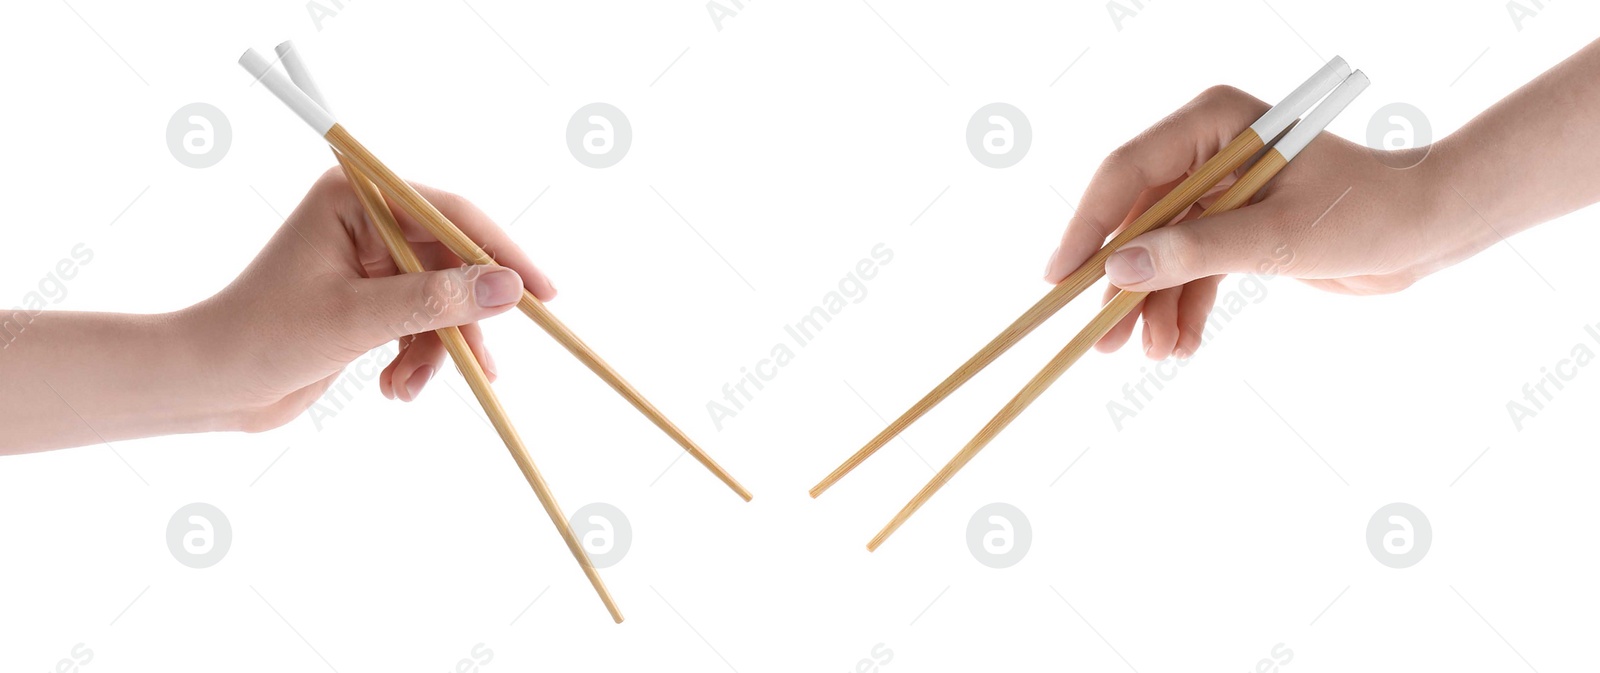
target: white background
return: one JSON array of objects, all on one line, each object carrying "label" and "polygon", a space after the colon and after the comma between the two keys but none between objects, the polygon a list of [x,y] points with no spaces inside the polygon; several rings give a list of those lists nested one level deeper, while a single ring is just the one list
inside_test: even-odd
[{"label": "white background", "polygon": [[[875,554],[863,545],[932,473],[950,455],[1093,313],[1092,298],[1077,302],[818,501],[805,490],[882,426],[943,376],[1047,290],[1038,275],[1070,210],[1100,157],[1210,84],[1229,83],[1274,101],[1335,53],[1368,72],[1375,84],[1330,129],[1359,141],[1379,106],[1401,100],[1426,112],[1438,137],[1591,40],[1600,10],[1583,2],[1555,2],[1517,26],[1503,2],[1152,2],[1117,26],[1104,3],[749,2],[718,29],[700,0],[592,3],[347,2],[317,26],[302,1],[147,4],[51,0],[10,5],[0,30],[6,237],[0,248],[0,305],[15,306],[80,242],[95,252],[55,309],[173,311],[219,290],[252,258],[330,159],[322,144],[234,64],[242,49],[297,39],[347,126],[403,175],[465,194],[511,230],[562,289],[550,307],[757,494],[745,505],[677,448],[515,311],[486,324],[503,373],[497,388],[565,508],[611,502],[632,521],[632,551],[604,575],[629,620],[613,626],[455,372],[445,373],[411,406],[383,400],[372,382],[320,430],[305,416],[277,431],[125,441],[92,447],[0,459],[0,669],[47,671],[81,642],[94,656],[81,670],[450,670],[480,642],[495,653],[483,670],[848,671],[880,644],[894,654],[881,671],[1251,669],[1279,643],[1294,653],[1282,670],[1568,670],[1591,660],[1597,613],[1594,422],[1600,373],[1585,370],[1519,432],[1505,406],[1579,343],[1600,350],[1582,328],[1600,321],[1593,209],[1538,227],[1393,297],[1341,298],[1278,279],[1119,431],[1105,408],[1149,364],[1133,351],[1088,356]],[[719,432],[705,409],[880,242],[894,251],[892,263]],[[232,524],[233,546],[219,565],[198,571],[176,563],[164,542],[168,517],[191,501],[217,505]],[[564,144],[568,117],[594,100],[617,105],[634,127],[630,153],[607,170],[580,166]],[[218,106],[232,123],[232,148],[217,166],[193,170],[168,154],[164,129],[177,108],[197,100]],[[1035,133],[1029,154],[1007,170],[981,166],[964,145],[968,117],[994,100],[1023,109]],[[1364,543],[1368,517],[1389,502],[1413,503],[1432,521],[1432,550],[1408,570],[1380,566]],[[1015,504],[1032,524],[1032,549],[1018,566],[996,570],[977,563],[964,540],[969,517],[991,501]]]}]

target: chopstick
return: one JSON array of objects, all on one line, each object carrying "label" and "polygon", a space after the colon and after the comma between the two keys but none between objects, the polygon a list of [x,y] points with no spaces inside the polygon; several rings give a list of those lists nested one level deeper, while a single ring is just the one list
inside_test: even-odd
[{"label": "chopstick", "polygon": [[1134,238],[1154,228],[1165,225],[1240,167],[1349,75],[1350,69],[1344,59],[1336,56],[1276,105],[1270,109],[1172,190],[1155,203],[1004,330],[812,488],[809,493],[815,499],[1048,319],[1103,276],[1105,263],[1111,254]]},{"label": "chopstick", "polygon": [[[360,143],[329,114],[285,78],[272,78],[271,63],[253,50],[247,50],[239,62],[358,170],[369,178],[379,189],[466,263],[484,265],[498,265],[492,256],[452,223],[430,203]],[[746,502],[752,499],[751,493],[705,452],[553,314],[530,292],[524,289],[518,308],[707,469]]]},{"label": "chopstick", "polygon": [[[867,545],[869,551],[875,550],[982,449],[987,445],[1050,386],[1096,342],[1133,310],[1150,293],[1123,291],[1117,293],[1086,326],[985,425],[970,442],[933,477]],[[1200,217],[1204,217],[1233,210],[1246,204],[1330,123],[1368,84],[1368,78],[1358,70],[1345,79],[1323,102],[1270,149]]]},{"label": "chopstick", "polygon": [[[495,393],[487,376],[458,327],[449,325],[435,331],[530,485],[544,509],[615,622],[620,624],[624,618],[596,569],[587,555]],[[354,167],[345,156],[333,152],[369,218],[402,273],[417,273],[425,270],[376,186]],[[319,106],[328,110],[326,102],[299,53],[289,40],[277,46],[276,50],[292,82]]]}]

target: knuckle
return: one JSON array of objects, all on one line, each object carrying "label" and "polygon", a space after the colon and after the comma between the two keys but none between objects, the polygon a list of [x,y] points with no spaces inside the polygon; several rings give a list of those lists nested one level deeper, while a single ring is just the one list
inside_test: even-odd
[{"label": "knuckle", "polygon": [[462,280],[457,273],[445,271],[414,274],[406,274],[415,278],[397,294],[369,298],[360,305],[335,306],[347,329],[365,333],[380,330],[385,338],[399,340],[402,353],[409,344],[411,336],[435,330],[454,323],[460,312],[458,307],[470,297],[470,284]]},{"label": "knuckle", "polygon": [[[1198,117],[1215,121],[1225,121],[1230,125],[1237,120],[1246,122],[1263,113],[1270,107],[1267,103],[1238,88],[1227,85],[1216,85],[1207,88],[1199,94],[1191,104],[1190,111],[1196,113]],[[1232,135],[1231,129],[1227,134]]]},{"label": "knuckle", "polygon": [[1205,106],[1214,106],[1235,103],[1243,99],[1248,99],[1249,95],[1240,89],[1230,85],[1214,85],[1205,89],[1196,97],[1195,102]]},{"label": "knuckle", "polygon": [[436,317],[426,309],[428,292],[426,288],[418,290],[417,298],[397,308],[393,307],[383,313],[383,319],[388,321],[384,328],[388,335],[403,340],[412,335],[431,329]]},{"label": "knuckle", "polygon": [[336,190],[341,191],[348,189],[348,180],[340,166],[336,165],[324,171],[314,183],[312,190],[321,193],[330,193]]},{"label": "knuckle", "polygon": [[1170,271],[1184,277],[1196,277],[1205,266],[1207,258],[1207,251],[1201,236],[1190,226],[1177,226],[1171,228],[1163,252]]},{"label": "knuckle", "polygon": [[349,197],[353,198],[354,194],[348,178],[340,167],[336,165],[322,173],[313,184],[307,194],[307,200],[315,199],[318,203],[331,204],[337,204],[342,199]]},{"label": "knuckle", "polygon": [[437,317],[446,314],[451,307],[457,305],[464,299],[465,283],[454,273],[444,272],[429,274],[422,284],[422,295],[419,299],[419,306],[428,316]]},{"label": "knuckle", "polygon": [[1101,171],[1110,171],[1130,164],[1137,150],[1137,138],[1123,143],[1112,150],[1104,159],[1101,166]]},{"label": "knuckle", "polygon": [[1103,161],[1099,169],[1100,174],[1108,179],[1113,179],[1125,176],[1141,181],[1147,181],[1143,166],[1139,158],[1142,153],[1143,145],[1142,140],[1146,135],[1141,135],[1120,145],[1109,153]]}]

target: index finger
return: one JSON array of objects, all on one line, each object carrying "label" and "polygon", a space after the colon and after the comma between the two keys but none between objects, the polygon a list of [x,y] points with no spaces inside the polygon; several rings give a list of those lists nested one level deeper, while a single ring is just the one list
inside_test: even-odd
[{"label": "index finger", "polygon": [[1143,192],[1179,180],[1217,153],[1269,108],[1267,104],[1233,87],[1217,86],[1208,89],[1187,104],[1112,152],[1102,163],[1091,180],[1047,267],[1046,280],[1057,284],[1097,251],[1108,237],[1132,215],[1130,211]]},{"label": "index finger", "polygon": [[[412,187],[500,265],[513,269],[520,275],[526,288],[541,301],[550,301],[556,297],[556,289],[549,279],[499,225],[474,204],[459,195],[419,183],[410,182]],[[409,213],[390,200],[391,209],[408,240],[422,242],[437,241],[436,237]]]}]

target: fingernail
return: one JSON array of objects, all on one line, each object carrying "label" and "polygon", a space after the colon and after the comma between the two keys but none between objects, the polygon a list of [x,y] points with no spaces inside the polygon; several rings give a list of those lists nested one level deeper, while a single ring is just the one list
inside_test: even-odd
[{"label": "fingernail", "polygon": [[1187,347],[1180,346],[1175,350],[1174,355],[1181,360],[1187,360],[1191,355],[1191,353]]},{"label": "fingernail", "polygon": [[496,268],[477,275],[474,285],[474,297],[479,307],[494,308],[513,303],[520,298],[522,290],[520,279],[515,272],[504,268]]},{"label": "fingernail", "polygon": [[1146,282],[1156,276],[1152,260],[1147,250],[1141,247],[1125,247],[1112,255],[1107,261],[1105,266],[1106,274],[1112,283],[1119,286],[1130,285]]},{"label": "fingernail", "polygon": [[408,395],[407,401],[415,400],[423,387],[431,379],[436,369],[431,365],[425,365],[414,372],[407,382],[406,386]]},{"label": "fingernail", "polygon": [[1151,357],[1151,351],[1153,346],[1151,334],[1148,330],[1144,330],[1142,339],[1144,347],[1144,352],[1147,357]]},{"label": "fingernail", "polygon": [[1058,246],[1051,254],[1047,262],[1043,275],[1046,281],[1051,280],[1052,271],[1057,259],[1060,254],[1060,247]]}]

